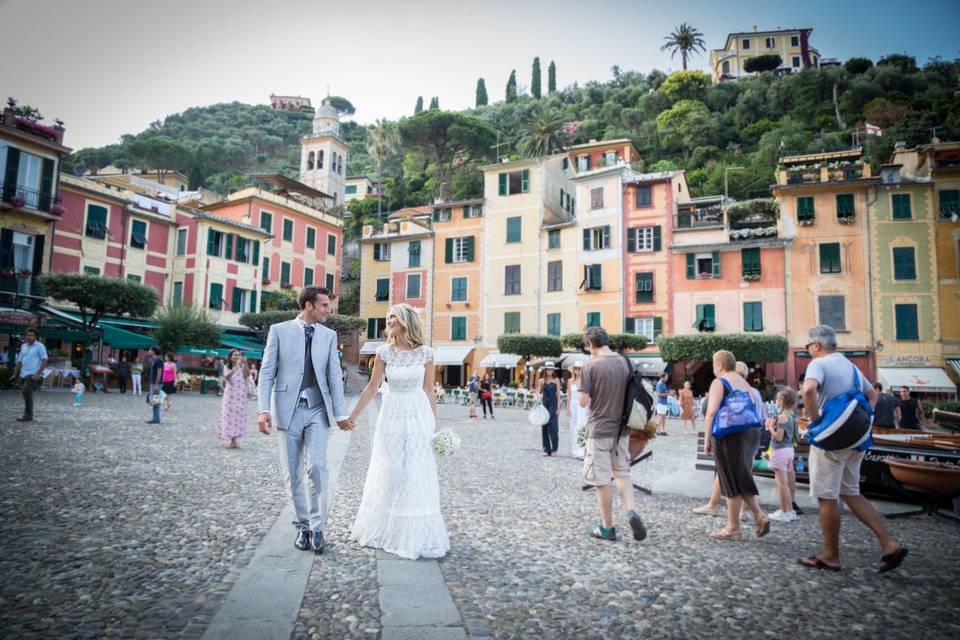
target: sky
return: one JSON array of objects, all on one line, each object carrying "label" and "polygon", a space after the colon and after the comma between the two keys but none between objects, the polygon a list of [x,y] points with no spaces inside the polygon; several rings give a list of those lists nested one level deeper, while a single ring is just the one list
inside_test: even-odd
[{"label": "sky", "polygon": [[936,54],[946,59],[960,58],[960,0],[887,1],[817,0],[779,3],[741,0],[672,2],[637,0],[485,0],[382,0],[343,2],[311,0],[0,0],[0,92],[38,108],[48,121],[58,117],[66,123],[66,144],[76,149],[115,143],[123,133],[139,133],[154,121],[192,107],[224,102],[268,104],[270,94],[308,96],[317,104],[328,92],[348,98],[358,108],[354,119],[362,123],[411,115],[418,95],[438,97],[441,108],[458,110],[473,107],[477,77],[484,77],[491,101],[501,101],[510,70],[517,69],[518,84],[529,86],[532,58],[540,56],[545,90],[547,64],[556,61],[558,86],[610,79],[612,65],[643,72],[680,70],[682,62],[659,49],[665,35],[684,21],[703,32],[708,52],[693,58],[690,68],[709,71],[709,49],[721,48],[729,32],[812,26],[811,44],[826,58],[879,57],[892,52],[913,54],[921,64]]}]

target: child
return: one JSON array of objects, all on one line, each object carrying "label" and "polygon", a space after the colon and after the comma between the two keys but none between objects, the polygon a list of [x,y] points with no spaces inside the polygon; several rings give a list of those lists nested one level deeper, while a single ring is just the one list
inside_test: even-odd
[{"label": "child", "polygon": [[778,409],[778,415],[769,417],[766,421],[766,429],[771,435],[772,454],[770,460],[770,466],[774,471],[778,492],[780,508],[769,516],[771,520],[782,522],[791,522],[797,519],[797,515],[793,507],[795,492],[794,450],[793,445],[797,431],[797,420],[796,415],[797,393],[789,388],[783,388],[776,394],[776,405]]},{"label": "child", "polygon": [[83,394],[85,390],[84,384],[81,379],[77,379],[76,383],[72,389],[75,394],[75,401],[73,405],[75,407],[80,407]]}]

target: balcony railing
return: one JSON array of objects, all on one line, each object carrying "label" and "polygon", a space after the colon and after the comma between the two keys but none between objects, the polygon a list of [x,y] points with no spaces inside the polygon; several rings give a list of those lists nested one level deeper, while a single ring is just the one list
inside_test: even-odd
[{"label": "balcony railing", "polygon": [[0,182],[0,199],[5,202],[17,208],[27,208],[59,215],[64,212],[59,198],[54,199],[50,192],[44,192],[13,183],[6,183]]},{"label": "balcony railing", "polygon": [[31,273],[22,275],[15,273],[11,274],[10,270],[4,270],[0,275],[0,295],[8,295],[12,294],[17,296],[41,298],[45,298],[37,277]]},{"label": "balcony railing", "polygon": [[674,228],[679,230],[688,229],[697,229],[719,227],[723,227],[725,223],[723,209],[720,205],[695,209],[681,210],[675,215]]}]

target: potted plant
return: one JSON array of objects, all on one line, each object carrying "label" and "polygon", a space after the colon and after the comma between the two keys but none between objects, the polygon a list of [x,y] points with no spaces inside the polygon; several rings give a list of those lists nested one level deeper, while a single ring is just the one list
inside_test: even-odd
[{"label": "potted plant", "polygon": [[11,205],[18,208],[23,207],[26,203],[23,197],[15,195],[9,199]]},{"label": "potted plant", "polygon": [[21,269],[18,273],[19,277],[26,279],[32,275],[32,271],[27,269]]},{"label": "potted plant", "polygon": [[56,215],[63,216],[66,212],[66,208],[62,204],[58,203],[54,203],[50,208],[50,213]]}]

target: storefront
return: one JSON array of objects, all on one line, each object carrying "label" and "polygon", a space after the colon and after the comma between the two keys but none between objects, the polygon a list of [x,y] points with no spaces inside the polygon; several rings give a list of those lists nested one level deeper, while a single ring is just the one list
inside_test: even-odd
[{"label": "storefront", "polygon": [[945,371],[938,367],[917,367],[909,368],[879,367],[877,376],[887,392],[895,394],[899,388],[906,386],[917,398],[927,400],[954,400],[957,395],[957,388]]},{"label": "storefront", "polygon": [[480,363],[479,367],[482,369],[487,369],[491,376],[494,383],[498,385],[505,385],[517,380],[518,376],[518,364],[523,357],[515,354],[506,354],[498,352],[489,352]]},{"label": "storefront", "polygon": [[434,348],[434,365],[439,369],[436,373],[436,379],[445,387],[461,387],[465,385],[468,377],[468,368],[465,362],[472,352],[474,347],[460,346],[439,346]]}]

